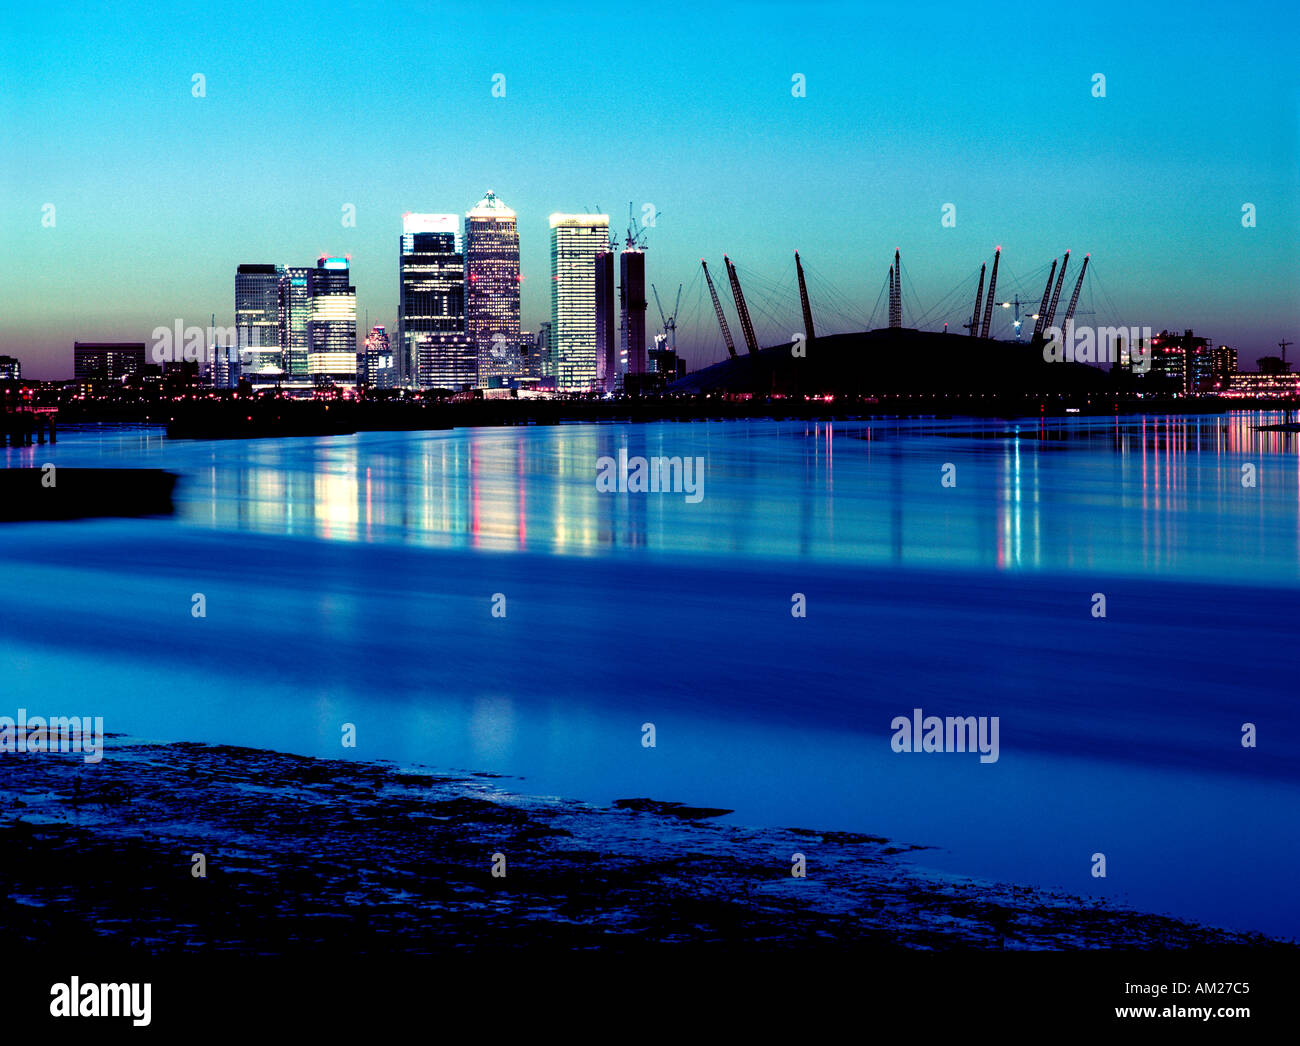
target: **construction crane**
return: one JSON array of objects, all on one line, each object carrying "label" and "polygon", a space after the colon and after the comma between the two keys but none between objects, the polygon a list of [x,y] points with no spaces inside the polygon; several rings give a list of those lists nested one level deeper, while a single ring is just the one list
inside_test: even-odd
[{"label": "construction crane", "polygon": [[901,281],[901,266],[899,250],[896,248],[894,264],[890,272],[890,286],[889,327],[894,328],[902,328]]},{"label": "construction crane", "polygon": [[664,331],[668,337],[671,349],[676,352],[676,321],[679,310],[682,287],[680,283],[672,316],[665,317],[655,285],[651,284],[652,290],[661,319]]},{"label": "construction crane", "polygon": [[1073,317],[1089,262],[1090,254],[1086,254],[1073,292],[1061,325],[1063,331],[1067,328]]},{"label": "construction crane", "polygon": [[799,254],[796,250],[795,257],[798,284],[806,338],[807,342],[811,343],[815,337],[813,322],[803,269],[800,260]]},{"label": "construction crane", "polygon": [[724,263],[727,268],[735,303],[740,320],[747,347],[749,354],[755,354],[759,351],[754,330],[735,268],[726,255],[724,255]]},{"label": "construction crane", "polygon": [[705,259],[700,259],[706,281],[730,358],[736,358],[737,354],[734,342],[727,323],[722,307],[713,282],[709,273]]},{"label": "construction crane", "polygon": [[645,250],[645,245],[642,241],[648,229],[644,226],[640,226],[634,215],[634,204],[629,201],[629,222],[626,237],[625,250]]},{"label": "construction crane", "polygon": [[1014,307],[1014,325],[1016,341],[1020,343],[1021,337],[1021,307],[1030,303],[1020,301],[1017,293],[1013,301],[998,303],[1001,308],[1010,308]]},{"label": "construction crane", "polygon": [[1068,249],[1064,254],[1044,323],[1044,329],[1049,328],[1053,325],[1053,321],[1057,308],[1063,283],[1068,266],[1070,252]]},{"label": "construction crane", "polygon": [[1278,343],[1279,347],[1281,350],[1281,357],[1284,373],[1286,370],[1286,348],[1295,343],[1284,338],[1283,340]]},{"label": "construction crane", "polygon": [[983,315],[980,337],[984,339],[988,337],[993,309],[1000,256],[1000,245],[995,250],[995,257],[989,283],[988,295]]},{"label": "construction crane", "polygon": [[980,309],[983,299],[983,293],[986,265],[982,263],[971,321],[965,325],[969,330],[971,336],[976,336],[977,334],[980,317]]},{"label": "construction crane", "polygon": [[1035,315],[1036,322],[1034,330],[1033,339],[1038,340],[1041,336],[1044,325],[1049,298],[1057,266],[1057,261],[1054,257],[1038,311]]}]

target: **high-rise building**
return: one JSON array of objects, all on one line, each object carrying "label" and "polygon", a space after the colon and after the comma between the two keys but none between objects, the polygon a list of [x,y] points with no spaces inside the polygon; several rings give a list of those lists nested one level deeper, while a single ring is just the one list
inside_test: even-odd
[{"label": "high-rise building", "polygon": [[359,382],[363,387],[371,389],[387,389],[396,387],[396,371],[389,337],[384,326],[374,326],[366,337],[363,350],[359,362]]},{"label": "high-rise building", "polygon": [[242,264],[237,267],[234,285],[235,344],[239,357],[241,375],[255,385],[274,384],[281,380],[285,372],[281,342],[279,287],[282,267],[271,264]]},{"label": "high-rise building", "polygon": [[79,380],[99,379],[119,383],[126,377],[141,370],[146,364],[146,347],[144,343],[90,343],[74,342],[74,377]]},{"label": "high-rise building", "polygon": [[1226,389],[1230,387],[1233,375],[1237,372],[1237,353],[1235,349],[1225,345],[1220,345],[1211,351],[1211,373],[1214,386],[1220,389]]},{"label": "high-rise building", "polygon": [[476,345],[478,357],[478,385],[487,386],[492,378],[507,378],[519,375],[522,370],[520,346],[520,254],[516,215],[489,190],[479,203],[466,214],[464,245],[466,284],[465,332]]},{"label": "high-rise building", "polygon": [[408,386],[460,389],[475,384],[478,365],[465,366],[465,258],[456,248],[456,215],[405,214],[399,261],[399,288],[397,366],[399,383]]},{"label": "high-rise building", "polygon": [[641,249],[629,247],[620,254],[620,290],[621,369],[623,373],[638,378],[646,373],[646,310],[645,253]]},{"label": "high-rise building", "polygon": [[615,291],[614,252],[612,248],[598,252],[595,259],[595,331],[597,351],[597,382],[605,392],[614,392],[620,385],[618,363],[618,331],[615,321]]},{"label": "high-rise building", "polygon": [[539,326],[535,341],[536,372],[534,376],[541,378],[553,378],[554,374],[551,331],[553,327],[549,321],[542,321]]},{"label": "high-rise building", "polygon": [[17,381],[21,380],[21,363],[17,358],[6,355],[0,355],[0,381]]},{"label": "high-rise building", "polygon": [[588,392],[597,387],[596,294],[596,256],[609,247],[609,220],[607,215],[557,213],[550,215],[552,276],[552,348],[557,390],[561,392]]},{"label": "high-rise building", "polygon": [[1151,374],[1169,381],[1174,392],[1182,394],[1193,394],[1211,390],[1214,383],[1212,372],[1212,356],[1209,339],[1195,336],[1193,331],[1189,329],[1181,336],[1165,330],[1151,338]]},{"label": "high-rise building", "polygon": [[350,281],[349,262],[347,258],[321,256],[315,269],[309,270],[309,284],[310,306],[307,324],[308,344],[308,374],[314,381],[350,384],[356,381],[356,292]]},{"label": "high-rise building", "polygon": [[416,343],[416,369],[418,386],[427,389],[441,389],[456,392],[473,387],[476,381],[477,365],[477,354],[475,344],[461,331],[445,333],[421,334]]},{"label": "high-rise building", "polygon": [[307,329],[311,305],[309,283],[311,270],[306,267],[280,267],[279,288],[280,344],[286,379],[291,382],[304,383],[309,379],[309,346]]}]

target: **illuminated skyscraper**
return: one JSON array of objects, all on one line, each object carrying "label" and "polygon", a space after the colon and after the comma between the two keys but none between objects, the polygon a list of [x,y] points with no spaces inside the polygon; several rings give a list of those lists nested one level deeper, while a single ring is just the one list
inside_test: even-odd
[{"label": "illuminated skyscraper", "polygon": [[409,386],[457,389],[474,385],[477,375],[477,364],[465,331],[465,257],[455,247],[457,215],[405,214],[399,262],[399,290],[397,363],[399,383]]},{"label": "illuminated skyscraper", "polygon": [[370,389],[388,389],[396,386],[396,375],[389,337],[384,326],[374,326],[366,337],[360,361],[359,373],[360,383],[363,387]]},{"label": "illuminated skyscraper", "polygon": [[596,256],[609,248],[609,221],[607,215],[557,213],[550,215],[552,275],[552,324],[551,333],[557,390],[563,392],[588,392],[597,386],[596,297]]},{"label": "illuminated skyscraper", "polygon": [[308,380],[308,367],[309,347],[307,331],[307,324],[310,317],[310,294],[309,289],[310,269],[305,267],[281,267],[279,285],[280,345],[287,381],[302,383]]},{"label": "illuminated skyscraper", "polygon": [[490,192],[466,215],[465,230],[466,311],[465,333],[476,345],[478,361],[478,384],[487,386],[492,377],[511,377],[521,374],[520,337],[520,257],[516,215]]},{"label": "illuminated skyscraper", "polygon": [[614,253],[611,248],[597,253],[595,261],[595,331],[597,351],[597,379],[603,391],[612,392],[619,386],[618,375],[618,332],[615,322],[615,298]]},{"label": "illuminated skyscraper", "polygon": [[350,282],[349,261],[345,258],[328,258],[321,256],[315,269],[309,270],[310,311],[307,323],[308,343],[308,373],[315,381],[330,381],[347,384],[355,382],[357,369],[356,330],[356,292]]},{"label": "illuminated skyscraper", "polygon": [[240,375],[256,385],[276,384],[283,376],[285,369],[281,344],[281,326],[279,289],[282,267],[271,264],[240,264],[235,275],[234,297],[236,348],[240,363]]},{"label": "illuminated skyscraper", "polygon": [[[646,373],[646,309],[645,252],[639,249],[629,247],[620,254],[620,268],[621,360],[623,373],[639,378]],[[628,383],[631,387],[636,385],[636,381]]]}]

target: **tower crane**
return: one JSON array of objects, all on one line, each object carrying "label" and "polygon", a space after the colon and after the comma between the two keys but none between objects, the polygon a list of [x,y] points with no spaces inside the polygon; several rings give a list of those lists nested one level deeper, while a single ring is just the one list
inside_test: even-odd
[{"label": "tower crane", "polygon": [[676,349],[676,321],[679,309],[682,290],[681,283],[677,294],[677,298],[672,315],[665,317],[655,285],[652,283],[651,287],[661,319],[664,330],[669,339],[670,347],[675,353]]}]

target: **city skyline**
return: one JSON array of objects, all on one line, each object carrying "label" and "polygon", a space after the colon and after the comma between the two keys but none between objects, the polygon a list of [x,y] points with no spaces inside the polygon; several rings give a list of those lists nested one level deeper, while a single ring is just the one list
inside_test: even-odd
[{"label": "city skyline", "polygon": [[[938,304],[1003,244],[1002,286],[1013,295],[1067,248],[1089,253],[1121,323],[1198,331],[1238,349],[1244,368],[1291,334],[1300,299],[1295,79],[1258,58],[1298,17],[1282,5],[1261,5],[1254,19],[1216,11],[1191,23],[1168,3],[1138,13],[1111,3],[1072,12],[1021,11],[1039,39],[1069,40],[1064,62],[1024,62],[1003,30],[962,9],[870,12],[829,4],[813,15],[768,4],[741,21],[733,12],[656,8],[653,32],[633,13],[599,15],[611,38],[646,39],[655,59],[628,71],[594,50],[552,67],[535,59],[586,27],[594,12],[553,15],[506,4],[492,49],[455,54],[429,83],[405,71],[382,83],[345,77],[320,103],[320,131],[288,138],[273,157],[231,164],[268,93],[292,109],[326,70],[347,68],[353,54],[398,49],[394,39],[441,41],[473,36],[473,16],[382,8],[359,21],[332,7],[315,12],[312,45],[284,44],[283,34],[253,32],[272,15],[251,10],[238,37],[213,14],[142,9],[159,61],[126,63],[111,79],[84,72],[133,52],[118,23],[65,8],[13,16],[14,30],[0,48],[25,92],[2,101],[7,155],[4,211],[9,284],[0,351],[21,358],[30,377],[68,377],[68,347],[76,340],[144,340],[157,325],[201,324],[229,309],[229,272],[250,259],[351,255],[360,314],[397,329],[392,235],[404,211],[465,211],[489,185],[519,214],[523,328],[535,331],[549,312],[547,215],[556,211],[609,213],[616,233],[628,202],[647,217],[647,280],[668,294],[695,281],[700,256],[730,255],[745,275],[780,282],[794,251],[852,310],[813,300],[827,330],[855,330],[876,301],[896,245],[904,251],[904,310]],[[692,370],[723,357],[706,300],[684,296],[677,341]],[[797,302],[782,300],[754,322],[768,345],[799,329]],[[426,124],[456,128],[455,151],[410,134]],[[110,259],[115,281],[82,281],[79,274]],[[402,140],[411,143],[393,162],[373,163]],[[231,64],[222,52],[233,46],[256,62]],[[1132,31],[1117,39],[1107,29],[1121,15]],[[1105,97],[1093,96],[1095,74],[1107,76]],[[953,204],[956,225],[942,225],[943,205]],[[1243,205],[1253,205],[1255,225],[1243,226]],[[397,99],[422,98],[419,116]]]}]

